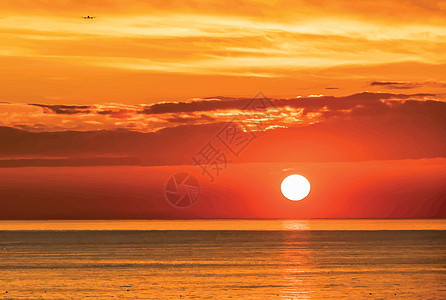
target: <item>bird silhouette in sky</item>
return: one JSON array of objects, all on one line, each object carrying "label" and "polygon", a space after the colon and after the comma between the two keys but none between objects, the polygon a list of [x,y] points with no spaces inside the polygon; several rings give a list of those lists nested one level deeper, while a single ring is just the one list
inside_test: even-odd
[{"label": "bird silhouette in sky", "polygon": [[97,17],[94,16],[85,16],[81,18],[85,19],[93,19]]}]

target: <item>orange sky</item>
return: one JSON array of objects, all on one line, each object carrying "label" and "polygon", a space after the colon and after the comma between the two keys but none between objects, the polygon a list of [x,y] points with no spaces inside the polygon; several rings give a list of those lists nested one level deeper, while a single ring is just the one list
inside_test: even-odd
[{"label": "orange sky", "polygon": [[[444,93],[446,66],[446,1],[398,1],[394,0],[376,1],[267,1],[111,1],[17,1],[5,0],[0,3],[0,101],[33,102],[52,104],[85,104],[117,102],[128,104],[152,103],[167,100],[183,100],[196,97],[223,96],[252,96],[259,90],[273,97],[291,97],[315,94],[344,95],[367,90],[375,92],[387,87],[369,85],[374,81],[393,81],[415,84],[412,91]],[[86,15],[97,16],[94,20],[81,19]]]},{"label": "orange sky", "polygon": [[[390,0],[315,0],[281,1],[259,0],[197,1],[94,0],[1,0],[0,5],[0,176],[0,219],[127,218],[265,217],[308,218],[425,218],[445,216],[446,112],[446,1]],[[164,200],[163,190],[167,178],[183,169],[200,178],[201,202],[190,210],[179,211]],[[313,186],[308,200],[296,205],[282,197],[279,189],[281,180],[292,172],[306,176]],[[224,174],[212,174],[211,184],[195,158],[212,142],[223,162]],[[88,15],[96,19],[82,19]]]}]

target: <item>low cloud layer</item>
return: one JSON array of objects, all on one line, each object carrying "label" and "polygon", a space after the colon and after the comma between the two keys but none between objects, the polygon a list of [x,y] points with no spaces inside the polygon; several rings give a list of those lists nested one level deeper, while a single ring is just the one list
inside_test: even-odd
[{"label": "low cloud layer", "polygon": [[252,99],[246,98],[217,97],[191,100],[186,102],[167,102],[150,105],[132,105],[116,103],[87,105],[66,105],[30,104],[5,102],[0,104],[0,125],[36,132],[74,130],[78,131],[123,129],[144,132],[155,132],[162,129],[182,125],[202,125],[229,122],[236,116],[242,117],[249,126],[255,126],[259,119],[262,119],[267,128],[303,126],[327,121],[331,119],[351,118],[357,116],[374,116],[398,113],[412,105],[427,106],[426,102],[435,103],[441,108],[444,103],[442,97],[432,94],[361,93],[343,97],[315,95],[301,98],[279,99],[269,99],[262,95]]},{"label": "low cloud layer", "polygon": [[253,146],[247,148],[238,159],[243,162],[254,161],[350,161],[361,160],[446,157],[446,103],[432,94],[362,93],[344,97],[313,97],[289,99],[238,99],[226,98],[200,99],[189,102],[165,103],[150,106],[110,104],[85,107],[71,106],[57,106],[57,110],[42,106],[22,104],[1,104],[9,109],[1,119],[4,126],[0,133],[4,142],[0,148],[0,156],[5,159],[47,157],[133,157],[142,164],[154,165],[185,164],[191,163],[191,157],[208,141],[214,139],[226,124],[233,121],[246,132],[252,132],[262,137],[253,141]]}]

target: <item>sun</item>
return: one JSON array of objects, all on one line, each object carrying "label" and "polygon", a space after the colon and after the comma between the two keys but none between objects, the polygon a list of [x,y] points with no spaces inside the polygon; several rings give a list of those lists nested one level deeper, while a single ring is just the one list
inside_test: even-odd
[{"label": "sun", "polygon": [[303,176],[296,174],[294,174],[287,177],[282,181],[281,186],[281,190],[283,195],[288,199],[294,201],[298,201],[303,199],[309,194],[310,190],[310,182]]}]

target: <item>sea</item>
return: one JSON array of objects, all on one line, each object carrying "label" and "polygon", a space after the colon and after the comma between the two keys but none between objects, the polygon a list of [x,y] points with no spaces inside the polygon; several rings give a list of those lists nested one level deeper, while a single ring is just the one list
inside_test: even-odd
[{"label": "sea", "polygon": [[227,220],[134,220],[92,221],[0,221],[0,299],[446,299],[446,220]]}]

